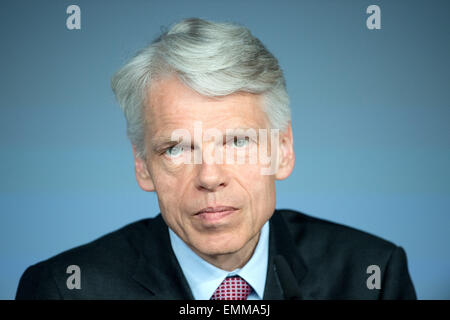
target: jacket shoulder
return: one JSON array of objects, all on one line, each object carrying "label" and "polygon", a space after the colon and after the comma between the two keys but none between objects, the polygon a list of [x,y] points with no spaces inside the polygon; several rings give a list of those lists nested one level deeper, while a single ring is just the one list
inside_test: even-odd
[{"label": "jacket shoulder", "polygon": [[[310,290],[310,296],[319,299],[416,299],[416,294],[408,271],[406,255],[403,249],[390,241],[366,232],[344,225],[313,217],[297,211],[289,210],[277,210],[290,234],[298,255],[302,260],[307,269],[307,275],[302,285]],[[367,282],[374,267],[379,270],[380,282],[378,290],[369,289]]]},{"label": "jacket shoulder", "polygon": [[311,216],[298,211],[283,209],[278,211],[287,225],[291,234],[296,239],[302,238],[304,242],[312,242],[317,245],[322,245],[328,247],[338,246],[340,251],[347,249],[352,250],[367,250],[392,251],[397,247],[393,242],[367,232],[342,224]]},{"label": "jacket shoulder", "polygon": [[148,219],[143,219],[129,224],[119,229],[102,236],[90,242],[63,252],[29,267],[25,271],[20,280],[15,299],[62,299],[68,291],[66,281],[73,271],[70,271],[69,266],[77,266],[82,274],[82,281],[81,286],[85,288],[91,286],[91,290],[83,290],[101,296],[101,292],[114,285],[119,285],[118,281],[122,279],[129,279],[141,253],[144,240],[153,235],[152,229],[158,226],[160,217]]},{"label": "jacket shoulder", "polygon": [[72,260],[77,261],[87,262],[91,264],[95,264],[108,263],[113,261],[118,262],[116,259],[127,259],[139,253],[142,240],[150,234],[149,230],[154,225],[154,219],[144,219],[134,222],[102,236],[88,243],[73,248],[58,254],[44,261],[38,263],[37,265],[51,265],[66,264]]}]

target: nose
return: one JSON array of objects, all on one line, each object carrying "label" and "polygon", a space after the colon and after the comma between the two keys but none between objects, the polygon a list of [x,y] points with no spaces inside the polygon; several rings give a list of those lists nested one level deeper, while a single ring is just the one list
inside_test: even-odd
[{"label": "nose", "polygon": [[213,192],[220,190],[228,185],[228,175],[222,163],[217,163],[211,159],[211,155],[205,155],[210,152],[205,150],[202,157],[202,162],[196,165],[196,176],[196,186],[199,190]]},{"label": "nose", "polygon": [[219,190],[223,188],[228,185],[228,180],[227,182],[226,174],[220,164],[211,163],[213,164],[202,163],[197,165],[198,166],[197,180],[196,184],[198,189],[206,191],[214,192]]}]

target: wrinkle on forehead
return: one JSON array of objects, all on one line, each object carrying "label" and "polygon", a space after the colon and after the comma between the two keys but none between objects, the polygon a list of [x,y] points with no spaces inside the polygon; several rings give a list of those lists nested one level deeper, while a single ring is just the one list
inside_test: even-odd
[{"label": "wrinkle on forehead", "polygon": [[145,114],[148,125],[149,135],[157,137],[160,133],[178,129],[192,130],[196,121],[201,121],[202,125],[202,129],[215,128],[221,130],[243,128],[267,128],[268,120],[266,115],[261,106],[262,101],[261,96],[245,92],[240,92],[221,97],[207,97],[200,94],[189,88],[174,76],[152,83],[149,92],[149,102]]}]

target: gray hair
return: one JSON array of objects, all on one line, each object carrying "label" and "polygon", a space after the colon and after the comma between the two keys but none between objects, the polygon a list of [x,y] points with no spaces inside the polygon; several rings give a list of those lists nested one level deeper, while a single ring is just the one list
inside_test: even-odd
[{"label": "gray hair", "polygon": [[115,73],[111,81],[111,87],[124,113],[127,123],[127,136],[135,147],[138,156],[144,159],[146,154],[145,133],[145,119],[144,110],[151,81],[168,74],[174,74],[186,85],[197,92],[205,96],[214,97],[224,96],[238,92],[247,92],[261,95],[263,99],[262,107],[268,118],[270,127],[279,129],[283,131],[287,129],[290,119],[289,99],[283,74],[277,60],[257,38],[253,36],[247,28],[231,23],[217,23],[196,18],[190,18],[177,23],[146,47],[138,52],[131,60]]}]

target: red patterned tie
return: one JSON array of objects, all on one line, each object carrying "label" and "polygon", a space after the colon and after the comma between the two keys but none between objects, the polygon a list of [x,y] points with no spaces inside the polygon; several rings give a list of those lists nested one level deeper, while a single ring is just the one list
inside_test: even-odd
[{"label": "red patterned tie", "polygon": [[211,300],[246,300],[252,289],[251,287],[245,280],[238,276],[231,277],[227,277],[216,290],[212,295]]}]

